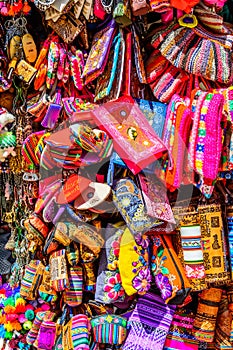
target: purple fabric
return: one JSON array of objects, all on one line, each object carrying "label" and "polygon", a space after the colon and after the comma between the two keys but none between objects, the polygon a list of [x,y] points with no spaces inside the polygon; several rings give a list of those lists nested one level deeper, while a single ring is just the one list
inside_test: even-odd
[{"label": "purple fabric", "polygon": [[161,327],[169,330],[170,325],[175,311],[175,305],[169,305],[165,304],[163,300],[160,296],[153,294],[149,292],[143,296],[139,298],[139,299],[134,312],[130,320],[130,321],[134,321],[143,323],[152,327]]},{"label": "purple fabric", "polygon": [[130,331],[125,343],[122,348],[122,350],[162,350],[175,312],[175,305],[166,305],[161,297],[149,292],[143,296],[139,298],[138,302],[134,311],[132,315],[129,320],[130,327]]}]

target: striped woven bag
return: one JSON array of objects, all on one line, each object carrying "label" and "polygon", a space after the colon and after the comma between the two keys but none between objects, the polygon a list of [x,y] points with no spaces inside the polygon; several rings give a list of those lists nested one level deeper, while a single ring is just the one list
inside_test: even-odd
[{"label": "striped woven bag", "polygon": [[64,326],[63,330],[63,334],[62,341],[63,350],[88,350],[90,349],[89,342],[89,333],[91,328],[90,323],[90,322],[87,316],[82,314],[78,314],[78,315],[73,316],[68,323]]},{"label": "striped woven bag", "polygon": [[66,260],[65,253],[65,249],[60,249],[62,250],[56,251],[51,254],[49,263],[50,265],[51,278],[51,282],[52,288],[56,291],[62,291],[69,287],[69,282],[68,277]]},{"label": "striped woven bag", "polygon": [[72,307],[78,306],[82,303],[82,299],[83,291],[82,293],[83,285],[83,278],[82,267],[78,266],[74,266],[76,267],[70,267],[69,272],[69,284],[70,284],[69,288],[65,290],[63,295],[64,297],[64,302],[68,305]]},{"label": "striped woven bag", "polygon": [[37,292],[42,279],[43,271],[44,273],[44,265],[39,261],[41,260],[31,260],[31,261],[27,266],[26,264],[24,275],[22,279],[20,291],[20,295],[25,298],[29,300],[35,300],[37,296]]},{"label": "striped woven bag", "polygon": [[92,318],[91,320],[91,324],[93,333],[93,338],[94,342],[104,344],[119,345],[123,343],[126,338],[127,332],[127,320],[123,317],[117,315],[105,314],[103,315],[97,316]]}]

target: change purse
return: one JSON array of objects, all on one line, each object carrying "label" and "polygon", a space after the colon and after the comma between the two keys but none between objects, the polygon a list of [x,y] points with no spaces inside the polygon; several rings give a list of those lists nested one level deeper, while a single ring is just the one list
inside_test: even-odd
[{"label": "change purse", "polygon": [[131,97],[121,98],[115,101],[107,103],[103,106],[98,107],[94,110],[93,115],[100,128],[105,130],[113,140],[113,144],[116,151],[131,171],[136,174],[151,163],[162,156],[167,149],[161,140],[157,136],[138,106]]},{"label": "change purse", "polygon": [[155,235],[151,237],[152,241],[152,249],[151,266],[152,274],[154,278],[156,286],[160,291],[162,299],[167,303],[178,305],[183,303],[190,292],[191,291],[190,284],[186,276],[182,265],[176,253],[173,248],[170,237],[166,235]]},{"label": "change purse", "polygon": [[23,60],[20,60],[16,67],[15,71],[14,73],[22,80],[29,85],[30,85],[34,78],[35,78],[37,71],[34,67],[27,62]]},{"label": "change purse", "polygon": [[69,280],[69,287],[63,292],[64,301],[66,304],[72,307],[76,307],[82,303],[82,298],[83,280],[82,269],[79,265],[74,267],[70,267],[69,270],[68,274]]},{"label": "change purse", "polygon": [[73,316],[67,324],[63,327],[62,342],[62,346],[64,350],[88,350],[90,349],[89,342],[89,335],[91,327],[90,322],[87,316],[83,314],[79,314],[74,316]]},{"label": "change purse", "polygon": [[113,191],[113,199],[114,203],[120,212],[129,228],[134,235],[144,232],[148,231],[154,227],[162,224],[163,222],[154,215],[154,217],[150,217],[146,212],[141,192],[133,180],[129,178],[125,178],[117,181],[116,185]]},{"label": "change purse", "polygon": [[93,334],[93,338],[94,342],[101,344],[121,345],[126,338],[127,334],[127,321],[125,318],[118,315],[105,313],[107,314],[100,315],[92,318],[91,323]]},{"label": "change purse", "polygon": [[82,76],[85,80],[86,85],[87,84],[94,80],[102,74],[105,68],[108,59],[109,53],[112,43],[116,30],[116,24],[114,20],[112,20],[107,27],[98,32],[94,37],[92,43],[91,49],[86,62],[83,72]]},{"label": "change purse", "polygon": [[65,252],[65,249],[61,249],[61,250],[53,252],[50,256],[49,261],[51,277],[51,284],[53,289],[58,292],[62,291],[69,287],[69,282],[67,268]]},{"label": "change purse", "polygon": [[132,314],[129,319],[128,323],[129,333],[125,342],[123,346],[122,345],[122,350],[141,350],[143,345],[143,349],[150,350],[162,350],[164,346],[166,339],[173,317],[175,310],[175,305],[166,305],[163,300],[159,296],[149,292],[139,298],[135,308]]},{"label": "change purse", "polygon": [[20,290],[20,295],[25,298],[29,300],[35,300],[37,296],[37,292],[41,282],[45,266],[38,260],[32,260],[29,264],[25,266],[25,271],[22,280]]},{"label": "change purse", "polygon": [[59,35],[66,44],[71,44],[79,34],[80,34],[84,27],[84,25],[79,19],[75,19],[70,10],[67,14],[63,14],[63,15],[59,17],[59,19],[55,22],[51,19],[47,21],[48,25]]}]

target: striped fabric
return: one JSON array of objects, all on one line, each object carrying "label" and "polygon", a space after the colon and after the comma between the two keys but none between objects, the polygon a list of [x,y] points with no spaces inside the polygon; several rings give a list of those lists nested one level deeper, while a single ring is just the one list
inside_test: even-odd
[{"label": "striped fabric", "polygon": [[121,350],[162,350],[164,346],[165,342],[173,317],[175,310],[175,305],[168,305],[164,303],[163,299],[159,296],[149,292],[143,296],[139,298],[138,302],[134,311],[132,315],[129,320],[129,325],[131,326],[129,334]]},{"label": "striped fabric", "polygon": [[91,323],[93,334],[94,341],[97,343],[106,344],[119,345],[123,343],[126,337],[126,331],[127,321],[126,319],[122,317],[117,315],[105,314],[106,315],[102,315],[92,318]]},{"label": "striped fabric", "polygon": [[22,147],[22,154],[26,162],[29,166],[33,166],[34,169],[37,166],[39,166],[38,159],[35,154],[35,150],[38,143],[40,139],[45,133],[47,131],[43,130],[32,134],[27,137],[24,141]]},{"label": "striped fabric", "polygon": [[199,299],[197,311],[194,322],[192,334],[200,341],[203,341],[207,343],[212,343],[214,340],[216,324],[217,314],[218,314],[219,304],[221,300],[222,294],[222,290],[215,288],[211,288],[201,292],[199,295]]},{"label": "striped fabric", "polygon": [[28,333],[26,338],[26,342],[30,345],[33,345],[37,337],[40,327],[41,324],[43,320],[45,313],[46,312],[38,312],[34,320],[31,328]]},{"label": "striped fabric", "polygon": [[228,233],[229,249],[230,260],[231,270],[231,280],[233,277],[233,216],[229,216],[227,217]]},{"label": "striped fabric", "polygon": [[71,331],[72,345],[73,345],[72,349],[75,350],[88,350],[90,349],[89,344],[89,334],[90,324],[87,316],[85,315],[80,314],[78,315],[77,315],[72,318]]},{"label": "striped fabric", "polygon": [[69,284],[70,284],[69,288],[64,291],[64,302],[68,305],[72,307],[78,306],[78,305],[82,303],[82,295],[83,281],[82,268],[78,266],[74,267],[70,267],[69,272]]},{"label": "striped fabric", "polygon": [[203,257],[203,253],[201,243],[201,231],[199,221],[199,217],[197,212],[188,212],[182,216],[180,223],[180,233],[182,252],[186,275],[190,281],[193,291],[199,291],[205,289],[207,286],[205,282],[205,273]]},{"label": "striped fabric", "polygon": [[194,315],[190,312],[181,309],[176,312],[173,318],[171,326],[168,334],[166,340],[163,350],[198,350],[198,342],[192,334],[192,331],[194,319]]},{"label": "striped fabric", "polygon": [[39,261],[41,260],[31,260],[31,261],[27,266],[26,264],[24,275],[21,282],[20,293],[21,296],[29,300],[35,300],[37,295],[36,296],[41,280],[42,280],[42,276],[44,269],[44,265]]},{"label": "striped fabric", "polygon": [[219,307],[216,325],[215,336],[215,343],[216,349],[226,349],[231,350],[233,349],[233,345],[231,337],[232,327],[232,314],[230,310],[229,311],[227,293],[223,290],[222,297]]},{"label": "striped fabric", "polygon": [[224,32],[223,17],[219,15],[214,11],[211,11],[211,8],[207,6],[205,6],[202,2],[200,5],[195,7],[194,12],[196,16],[197,14],[198,19],[205,27],[209,27],[211,30],[212,31],[222,33]]},{"label": "striped fabric", "polygon": [[169,26],[163,31],[156,33],[152,39],[152,46],[159,49],[162,55],[168,59],[176,68],[181,69],[189,73],[197,75],[213,81],[224,83],[228,83],[232,78],[232,65],[230,57],[233,42],[233,38],[232,34],[219,35],[208,31],[199,24],[194,28],[182,27],[175,23]]}]

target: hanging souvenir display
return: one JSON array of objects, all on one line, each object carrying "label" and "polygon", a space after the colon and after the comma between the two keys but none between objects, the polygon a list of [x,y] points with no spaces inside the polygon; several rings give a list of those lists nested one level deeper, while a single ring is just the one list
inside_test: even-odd
[{"label": "hanging souvenir display", "polygon": [[0,289],[0,349],[13,350],[75,350],[170,350],[233,349],[233,200],[233,78],[232,71],[233,24],[231,0],[139,0],[33,0],[2,0],[0,4]]}]

